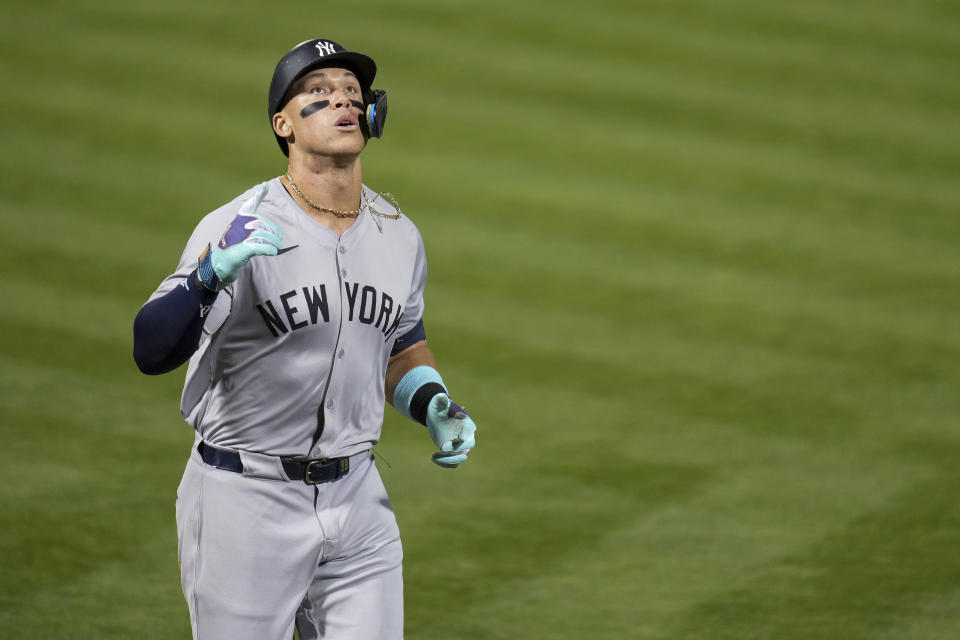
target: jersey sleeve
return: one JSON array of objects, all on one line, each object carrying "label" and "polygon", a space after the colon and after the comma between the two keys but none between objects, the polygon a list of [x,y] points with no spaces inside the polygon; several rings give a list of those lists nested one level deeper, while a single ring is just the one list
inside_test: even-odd
[{"label": "jersey sleeve", "polygon": [[416,238],[416,249],[410,294],[406,301],[401,319],[396,332],[397,337],[390,354],[394,355],[415,343],[426,338],[423,322],[424,301],[423,297],[427,279],[427,264],[424,245],[420,232],[415,230]]}]

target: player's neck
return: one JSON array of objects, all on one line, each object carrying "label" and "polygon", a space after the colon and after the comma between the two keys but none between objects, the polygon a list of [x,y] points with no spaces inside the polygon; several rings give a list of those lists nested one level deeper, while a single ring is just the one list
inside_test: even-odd
[{"label": "player's neck", "polygon": [[[357,156],[347,163],[338,158],[322,157],[313,157],[306,161],[291,157],[288,174],[308,201],[327,208],[343,211],[355,211],[360,207],[362,184],[362,174],[360,161]],[[291,194],[296,202],[308,215],[341,233],[352,224],[355,218],[342,218],[316,209],[298,195]]]}]

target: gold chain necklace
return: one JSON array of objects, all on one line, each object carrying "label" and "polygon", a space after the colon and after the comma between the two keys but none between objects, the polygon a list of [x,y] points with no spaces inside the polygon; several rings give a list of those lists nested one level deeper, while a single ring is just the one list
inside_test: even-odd
[{"label": "gold chain necklace", "polygon": [[[394,196],[390,192],[378,193],[372,201],[367,200],[365,192],[362,192],[364,200],[369,212],[374,215],[385,218],[395,220],[400,218],[402,213],[399,207],[399,204]],[[381,196],[390,201],[398,213],[394,214],[385,214],[377,210],[372,206]]]},{"label": "gold chain necklace", "polygon": [[350,218],[357,217],[363,208],[361,207],[355,210],[338,210],[317,205],[306,196],[295,183],[287,171],[284,176],[298,197],[299,197],[308,205],[314,209],[332,214],[339,218]]}]

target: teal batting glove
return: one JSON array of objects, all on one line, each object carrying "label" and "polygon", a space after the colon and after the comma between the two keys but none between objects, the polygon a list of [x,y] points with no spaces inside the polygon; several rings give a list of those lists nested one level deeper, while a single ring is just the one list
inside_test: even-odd
[{"label": "teal batting glove", "polygon": [[455,468],[465,461],[470,451],[475,445],[475,436],[476,426],[472,418],[445,393],[439,393],[432,398],[427,409],[426,420],[430,436],[441,451],[433,454],[432,461],[444,468]]},{"label": "teal batting glove", "polygon": [[216,247],[209,245],[199,259],[197,277],[204,286],[211,291],[219,291],[229,284],[237,280],[249,260],[256,255],[276,255],[281,246],[283,235],[281,230],[275,223],[256,213],[268,190],[267,182],[258,186],[253,196],[244,202],[237,215],[225,231]]}]

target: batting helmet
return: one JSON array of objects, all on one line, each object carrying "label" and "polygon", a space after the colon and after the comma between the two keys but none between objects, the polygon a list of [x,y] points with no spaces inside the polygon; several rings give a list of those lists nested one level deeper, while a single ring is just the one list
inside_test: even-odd
[{"label": "batting helmet", "polygon": [[[341,66],[350,70],[356,75],[361,87],[366,110],[366,118],[360,120],[368,136],[379,137],[386,117],[386,93],[380,90],[373,90],[372,85],[377,69],[374,60],[365,54],[349,51],[337,43],[326,39],[320,38],[305,41],[297,45],[283,56],[276,66],[270,85],[268,100],[268,117],[272,126],[273,115],[281,110],[292,97],[287,94],[292,84],[299,78],[313,69],[324,67]],[[284,155],[289,155],[287,141],[273,132]]]}]

